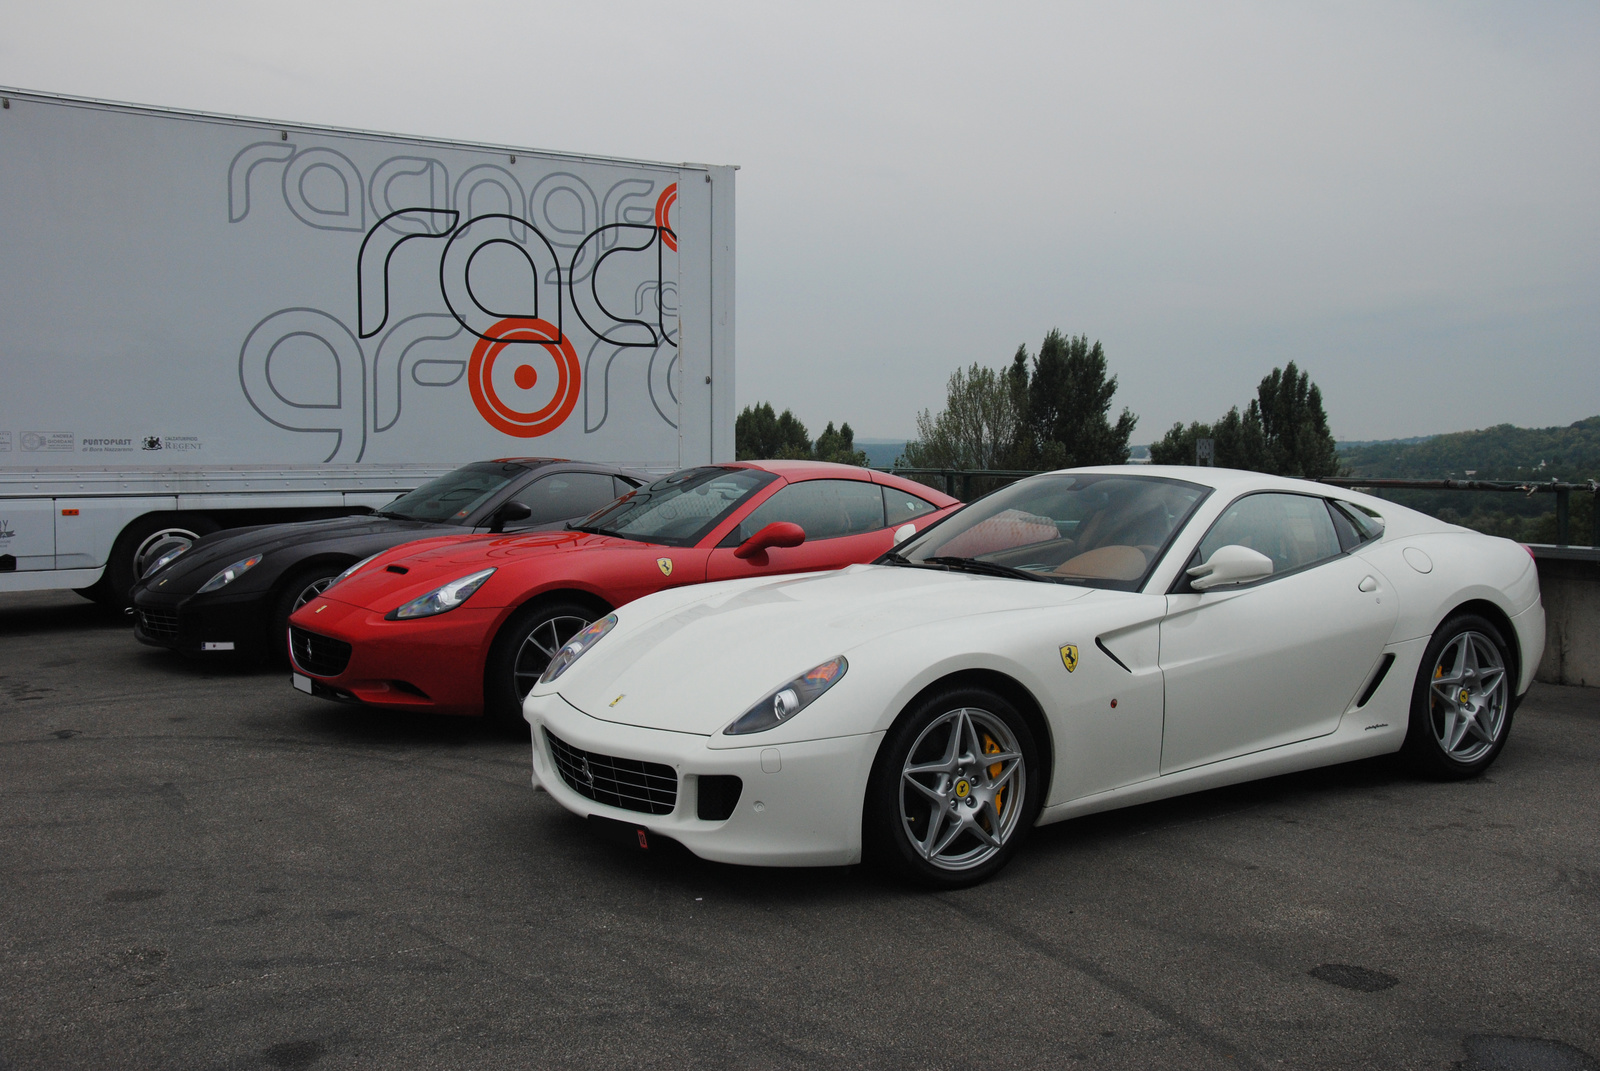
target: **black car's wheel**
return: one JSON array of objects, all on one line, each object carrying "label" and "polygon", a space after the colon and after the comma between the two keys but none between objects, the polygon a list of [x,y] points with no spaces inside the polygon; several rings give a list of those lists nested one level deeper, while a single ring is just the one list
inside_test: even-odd
[{"label": "black car's wheel", "polygon": [[264,649],[266,659],[276,664],[288,663],[287,634],[288,622],[293,613],[325,591],[350,563],[334,561],[308,567],[293,572],[280,583],[276,591],[266,634]]},{"label": "black car's wheel", "polygon": [[1463,614],[1450,618],[1436,631],[1423,656],[1414,687],[1404,753],[1418,772],[1437,779],[1451,780],[1476,776],[1489,767],[1503,748],[1510,731],[1514,709],[1512,672],[1513,664],[1505,638],[1497,626],[1479,615]]},{"label": "black car's wheel", "polygon": [[605,612],[579,602],[562,600],[531,603],[518,610],[504,625],[492,644],[485,669],[485,714],[508,725],[522,724],[522,703],[552,658],[568,640]]},{"label": "black car's wheel", "polygon": [[221,526],[209,518],[201,515],[174,513],[158,513],[142,517],[131,523],[120,533],[114,542],[101,579],[80,593],[112,609],[124,609],[130,605],[129,591],[151,564],[168,551],[189,545],[202,536],[219,531]]},{"label": "black car's wheel", "polygon": [[952,889],[986,880],[1007,863],[1037,818],[1044,789],[1036,741],[1025,719],[1005,697],[983,689],[960,687],[937,692],[906,711],[889,731],[881,747],[867,791],[863,821],[864,847],[868,860],[925,886]]}]

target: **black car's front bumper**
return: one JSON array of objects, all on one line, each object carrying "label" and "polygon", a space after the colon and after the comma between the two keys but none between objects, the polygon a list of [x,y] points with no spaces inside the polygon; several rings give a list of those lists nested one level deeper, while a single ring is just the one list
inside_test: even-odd
[{"label": "black car's front bumper", "polygon": [[[187,656],[212,658],[233,657],[257,658],[267,652],[266,622],[270,617],[271,592],[243,592],[225,597],[208,597],[164,598],[145,589],[134,593],[134,635],[141,643],[174,650]],[[287,651],[287,638],[278,639],[283,650]]]}]

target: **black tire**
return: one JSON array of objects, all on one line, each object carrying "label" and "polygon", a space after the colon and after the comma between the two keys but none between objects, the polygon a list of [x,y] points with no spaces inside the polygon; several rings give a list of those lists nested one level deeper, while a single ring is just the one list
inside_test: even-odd
[{"label": "black tire", "polygon": [[220,524],[203,515],[164,512],[143,516],[126,526],[114,542],[101,579],[80,593],[112,609],[121,610],[131,606],[129,591],[140,577],[144,567],[166,549],[184,541],[191,542],[200,537],[220,530]]},{"label": "black tire", "polygon": [[275,595],[263,642],[263,658],[271,664],[288,665],[287,634],[289,617],[302,605],[318,595],[352,563],[334,561],[302,568],[292,573],[280,582]]},{"label": "black tire", "polygon": [[1442,623],[1427,646],[1415,680],[1406,738],[1401,751],[1414,772],[1436,780],[1456,780],[1478,776],[1496,760],[1510,734],[1515,707],[1516,665],[1503,633],[1492,621],[1475,614],[1459,614]]},{"label": "black tire", "polygon": [[574,635],[606,612],[591,605],[568,599],[531,602],[513,614],[497,635],[490,649],[485,668],[485,714],[493,720],[512,727],[525,726],[522,717],[522,702],[553,654]]},{"label": "black tire", "polygon": [[[987,880],[1008,863],[1037,819],[1045,789],[1037,743],[1025,717],[1002,696],[982,688],[954,687],[933,693],[914,704],[895,722],[880,748],[866,794],[863,821],[864,861],[928,888],[959,888]],[[983,755],[1015,755],[1010,762],[980,759],[970,744],[974,739]],[[966,737],[968,745],[954,749],[951,737]],[[913,766],[943,766],[915,774]],[[956,815],[957,826],[947,824]]]}]

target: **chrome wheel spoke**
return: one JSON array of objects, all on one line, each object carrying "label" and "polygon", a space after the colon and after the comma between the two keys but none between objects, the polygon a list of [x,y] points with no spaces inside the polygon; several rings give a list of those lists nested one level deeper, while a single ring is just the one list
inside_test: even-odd
[{"label": "chrome wheel spoke", "polygon": [[[985,782],[988,787],[996,787],[1003,786],[1008,779],[1012,776],[1021,760],[1021,755],[1012,754],[1006,755],[983,756],[983,768]],[[990,777],[987,771],[997,763],[1001,764],[1003,768],[998,775]]]},{"label": "chrome wheel spoke", "polygon": [[[958,819],[950,823],[949,828],[945,830],[944,834],[930,850],[925,851],[925,856],[931,860],[945,851],[964,831],[966,824]],[[934,840],[931,835],[929,841]]]},{"label": "chrome wheel spoke", "polygon": [[916,844],[925,859],[931,859],[937,849],[935,843],[945,820],[945,808],[941,805],[936,805],[930,809],[928,820],[928,830],[924,838]]},{"label": "chrome wheel spoke", "polygon": [[937,807],[942,807],[948,802],[948,790],[942,791],[938,788],[929,786],[914,778],[908,772],[903,779],[904,783],[924,795]]}]

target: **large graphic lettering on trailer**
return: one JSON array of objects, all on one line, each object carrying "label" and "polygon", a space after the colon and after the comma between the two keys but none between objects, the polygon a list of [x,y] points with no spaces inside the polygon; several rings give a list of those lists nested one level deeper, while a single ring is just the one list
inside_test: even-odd
[{"label": "large graphic lettering on trailer", "polygon": [[[552,433],[580,413],[584,434],[605,426],[621,376],[640,376],[657,418],[676,429],[678,391],[676,184],[629,176],[598,193],[586,178],[566,170],[546,173],[528,190],[511,167],[478,162],[451,182],[445,162],[425,156],[391,156],[366,178],[347,155],[325,147],[299,147],[285,140],[248,145],[233,157],[228,176],[229,220],[239,224],[260,209],[262,196],[279,191],[292,216],[312,229],[362,236],[352,252],[353,318],[306,305],[281,308],[264,315],[247,333],[239,353],[239,383],[252,408],[269,423],[292,432],[334,434],[335,444],[325,461],[361,461],[372,438],[394,429],[404,418],[406,396],[417,389],[455,388],[464,378],[473,406],[488,426],[505,435],[528,439]],[[273,355],[309,346],[331,358],[328,384],[315,400],[280,390],[273,377]],[[281,167],[277,191],[266,184]]]}]

